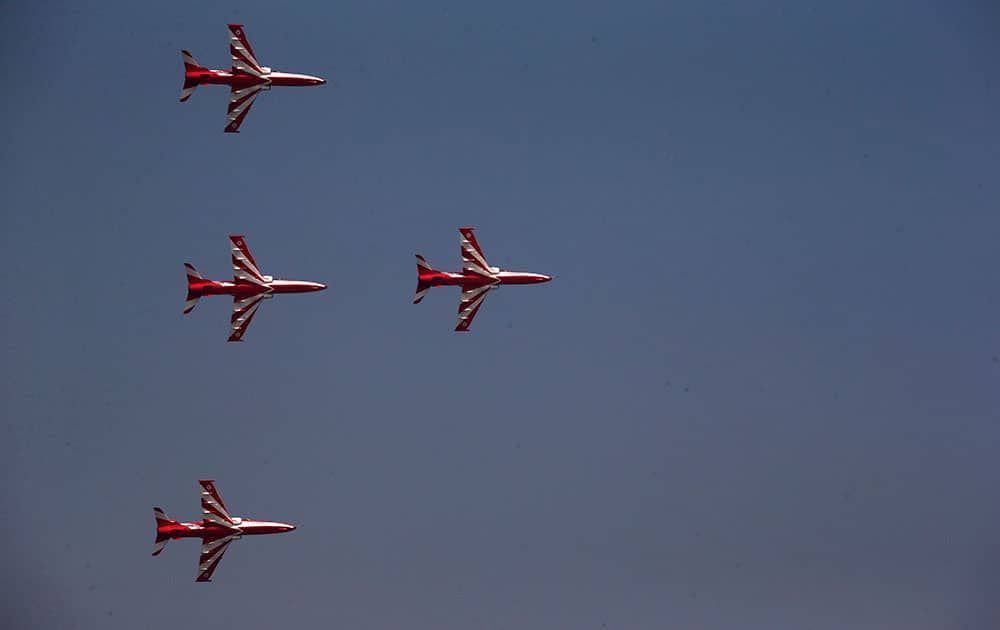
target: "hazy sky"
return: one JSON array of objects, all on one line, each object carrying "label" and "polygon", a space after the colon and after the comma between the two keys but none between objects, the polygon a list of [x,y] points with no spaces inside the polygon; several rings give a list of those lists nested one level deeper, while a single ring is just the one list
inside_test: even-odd
[{"label": "hazy sky", "polygon": [[[367,2],[274,3],[5,2],[2,11],[3,102],[2,325],[2,624],[14,628],[313,627],[355,629],[931,629],[1000,627],[1000,216],[996,202],[1000,188],[1000,11],[993,2]],[[331,85],[263,93],[237,136],[223,133],[228,92],[209,85],[180,105],[181,47],[212,68],[229,67],[226,23],[242,21],[262,64],[327,77]],[[229,300],[210,298],[183,317],[185,260],[213,279],[229,277],[229,233],[242,233],[265,273],[329,283],[326,292],[265,302],[242,344],[227,344]],[[236,542],[209,584],[196,584],[198,542],[177,540],[152,559],[153,504],[182,520],[199,519],[198,478],[213,478],[234,514],[299,523],[298,532]],[[490,295],[468,335],[455,334],[458,289],[439,288],[414,307],[414,252],[447,271],[460,266],[457,226],[474,225],[491,264],[555,275],[546,285],[504,288]]]}]

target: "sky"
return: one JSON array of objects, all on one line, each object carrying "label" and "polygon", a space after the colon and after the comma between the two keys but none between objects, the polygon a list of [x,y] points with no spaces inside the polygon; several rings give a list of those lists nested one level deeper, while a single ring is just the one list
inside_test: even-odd
[{"label": "sky", "polygon": [[[138,3],[113,1],[2,3],[3,102],[2,329],[0,552],[1,625],[12,628],[326,627],[367,629],[976,628],[1000,627],[1000,281],[1000,151],[1000,10],[991,2],[534,2]],[[207,85],[181,105],[182,47],[208,67],[229,67],[226,23],[242,22],[262,64],[328,78],[321,87],[275,89],[260,96],[238,135],[224,134],[227,91]],[[229,300],[209,297],[185,317],[183,261],[220,280],[231,275],[227,235],[242,233],[265,274],[328,283],[324,292],[264,302],[242,344],[227,343]],[[212,478],[233,514],[297,523],[298,531],[234,542],[210,584],[195,583],[199,544],[181,539],[152,559],[154,504],[181,521],[200,518],[197,479]],[[454,333],[459,291],[440,287],[414,307],[414,252],[445,271],[459,269],[459,226],[474,226],[491,265],[554,275],[547,285],[502,288],[488,297],[469,334]]]}]

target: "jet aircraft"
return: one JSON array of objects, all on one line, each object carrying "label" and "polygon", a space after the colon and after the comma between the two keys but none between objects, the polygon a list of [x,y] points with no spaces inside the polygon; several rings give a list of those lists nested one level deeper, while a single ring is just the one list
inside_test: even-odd
[{"label": "jet aircraft", "polygon": [[280,72],[259,64],[252,49],[241,24],[229,24],[230,36],[231,70],[213,70],[201,66],[187,50],[182,50],[182,58],[185,69],[185,79],[180,99],[182,103],[190,97],[199,85],[214,84],[229,85],[231,90],[225,133],[238,133],[240,126],[260,92],[275,86],[312,86],[326,83],[325,79],[309,75]]},{"label": "jet aircraft", "polygon": [[466,333],[490,290],[496,289],[505,284],[535,284],[551,280],[550,276],[535,273],[507,271],[489,266],[474,234],[474,227],[459,228],[463,266],[461,272],[444,272],[433,269],[421,254],[416,254],[416,262],[418,277],[418,283],[413,303],[419,303],[430,288],[438,286],[461,286],[462,292],[458,313],[458,319],[455,331]]},{"label": "jet aircraft", "polygon": [[188,288],[186,305],[183,311],[186,315],[192,311],[201,297],[207,295],[231,295],[233,299],[233,307],[231,317],[231,334],[228,341],[233,342],[241,341],[262,300],[272,298],[275,294],[312,292],[326,289],[327,285],[315,282],[277,279],[261,273],[246,244],[243,235],[230,235],[234,278],[232,282],[226,281],[214,281],[206,279],[189,263],[184,263],[187,276]]},{"label": "jet aircraft", "polygon": [[287,523],[255,520],[231,516],[216,489],[213,480],[199,480],[202,487],[201,498],[203,520],[199,522],[179,522],[168,517],[161,507],[153,507],[157,530],[152,556],[157,556],[171,539],[188,538],[201,538],[202,542],[197,582],[210,582],[213,574],[230,543],[244,535],[283,533],[296,529],[295,525]]}]

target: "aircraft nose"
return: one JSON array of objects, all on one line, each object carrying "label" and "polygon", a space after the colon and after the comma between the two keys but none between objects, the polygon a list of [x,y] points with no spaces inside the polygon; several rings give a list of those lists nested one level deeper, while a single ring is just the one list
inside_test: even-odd
[{"label": "aircraft nose", "polygon": [[543,274],[539,274],[539,282],[547,282],[552,280],[552,276],[545,275]]},{"label": "aircraft nose", "polygon": [[315,289],[316,290],[324,290],[328,288],[329,287],[325,284],[321,283],[316,283],[317,285]]}]

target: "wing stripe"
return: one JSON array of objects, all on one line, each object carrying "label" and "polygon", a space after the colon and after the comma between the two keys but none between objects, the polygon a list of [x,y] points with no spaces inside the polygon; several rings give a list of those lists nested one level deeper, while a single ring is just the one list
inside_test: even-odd
[{"label": "wing stripe", "polygon": [[463,291],[461,301],[459,307],[458,319],[455,330],[460,332],[467,331],[485,299],[491,289],[499,285],[498,281],[493,283],[472,287]]},{"label": "wing stripe", "polygon": [[230,543],[238,537],[234,534],[219,538],[203,540],[199,565],[199,574],[196,581],[201,582],[210,582],[215,570],[218,566]]},{"label": "wing stripe", "polygon": [[225,128],[225,132],[230,133],[238,133],[239,128],[260,92],[266,84],[260,83],[244,88],[232,90],[227,113],[227,124]]},{"label": "wing stripe", "polygon": [[258,62],[254,54],[249,42],[241,25],[235,24],[229,25],[230,31],[230,49],[232,60],[232,69],[234,73],[241,72],[255,76],[260,77],[265,74],[263,69]]},{"label": "wing stripe", "polygon": [[243,237],[239,235],[234,235],[229,237],[231,238],[231,248],[232,262],[234,270],[234,279],[237,281],[244,281],[261,286],[265,286],[266,282],[255,261]]},{"label": "wing stripe", "polygon": [[472,228],[460,228],[460,241],[464,272],[477,274],[486,278],[495,278],[495,275],[491,269],[479,245]]},{"label": "wing stripe", "polygon": [[231,334],[228,341],[241,341],[251,321],[259,308],[262,301],[268,293],[262,293],[240,300],[234,299],[233,309],[231,317]]},{"label": "wing stripe", "polygon": [[218,493],[212,480],[201,480],[200,483],[202,485],[201,500],[203,514],[205,519],[226,526],[232,526],[233,522],[224,503]]}]

